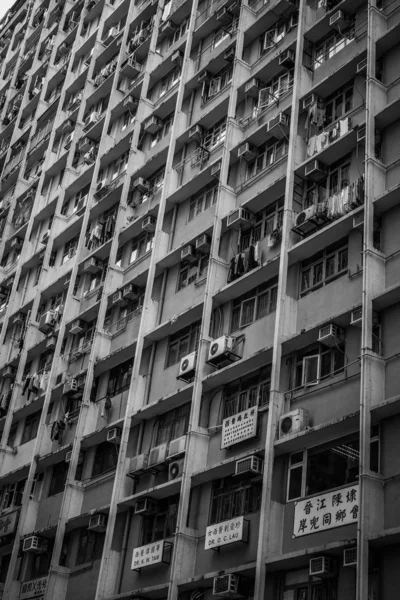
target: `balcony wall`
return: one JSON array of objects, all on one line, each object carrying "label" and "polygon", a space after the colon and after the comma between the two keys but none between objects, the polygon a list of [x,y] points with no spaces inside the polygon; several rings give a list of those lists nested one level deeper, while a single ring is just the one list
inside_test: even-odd
[{"label": "balcony wall", "polygon": [[41,499],[38,509],[38,513],[35,528],[36,530],[40,530],[48,527],[57,525],[63,498],[63,492],[58,494]]}]

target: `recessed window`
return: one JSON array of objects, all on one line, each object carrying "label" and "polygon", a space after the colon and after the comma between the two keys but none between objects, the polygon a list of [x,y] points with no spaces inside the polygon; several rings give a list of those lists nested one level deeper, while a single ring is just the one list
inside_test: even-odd
[{"label": "recessed window", "polygon": [[159,502],[156,514],[144,517],[143,522],[143,545],[147,544],[173,536],[176,529],[179,500],[179,496],[174,496],[170,498],[163,499]]},{"label": "recessed window", "polygon": [[246,294],[234,300],[232,307],[230,332],[234,332],[249,325],[255,321],[268,315],[276,310],[277,294],[278,284],[269,284],[267,283],[252,290]]},{"label": "recessed window", "polygon": [[104,544],[105,534],[90,531],[85,527],[80,529],[78,547],[75,564],[77,566],[101,559]]},{"label": "recessed window", "polygon": [[296,374],[295,376],[296,388],[304,386],[313,386],[327,379],[344,371],[345,361],[345,348],[344,344],[340,344],[336,347],[330,348],[319,344],[298,354],[296,358]]},{"label": "recessed window", "polygon": [[184,329],[171,336],[169,340],[168,351],[166,365],[168,367],[179,362],[182,358],[196,349],[198,343],[200,331],[200,323],[196,323],[191,326]]},{"label": "recessed window", "polygon": [[119,446],[108,442],[103,442],[96,447],[94,460],[92,472],[92,477],[95,477],[104,473],[111,471],[116,468],[118,458]]},{"label": "recessed window", "polygon": [[39,425],[40,417],[40,412],[38,412],[28,416],[25,421],[25,424],[21,442],[21,445],[30,441],[36,437]]},{"label": "recessed window", "polygon": [[340,276],[345,275],[348,271],[348,248],[347,243],[340,242],[338,245],[326,249],[314,255],[302,263],[301,274],[300,292],[302,296],[329,283],[334,279]]},{"label": "recessed window", "polygon": [[259,511],[261,506],[261,485],[243,482],[239,482],[233,477],[227,477],[219,480],[214,480],[212,486],[212,494],[209,524],[217,523],[237,517]]},{"label": "recessed window", "polygon": [[255,406],[266,406],[269,402],[270,385],[271,375],[271,365],[253,372],[226,385],[223,391],[223,418],[227,418]]}]

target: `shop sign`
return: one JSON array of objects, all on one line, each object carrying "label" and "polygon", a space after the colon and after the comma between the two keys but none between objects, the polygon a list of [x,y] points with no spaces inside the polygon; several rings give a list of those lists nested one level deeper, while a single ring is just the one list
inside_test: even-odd
[{"label": "shop sign", "polygon": [[20,600],[27,600],[33,598],[36,600],[43,600],[46,590],[48,579],[48,577],[41,578],[22,583],[21,588],[20,596]]},{"label": "shop sign", "polygon": [[357,523],[359,510],[359,489],[358,484],[350,487],[331,492],[303,500],[295,502],[294,522],[293,537],[299,537],[342,526]]},{"label": "shop sign", "polygon": [[257,422],[258,412],[257,407],[253,407],[236,414],[223,420],[222,429],[221,449],[226,448],[255,436],[257,431]]},{"label": "shop sign", "polygon": [[19,511],[17,510],[0,516],[0,537],[12,534],[16,531],[17,519]]},{"label": "shop sign", "polygon": [[145,545],[134,549],[133,552],[131,569],[134,570],[144,568],[156,564],[163,562],[163,558],[165,546],[165,540],[160,541]]},{"label": "shop sign", "polygon": [[248,542],[248,521],[244,520],[243,516],[241,516],[236,518],[212,525],[207,527],[205,538],[205,550],[219,547],[237,542]]}]

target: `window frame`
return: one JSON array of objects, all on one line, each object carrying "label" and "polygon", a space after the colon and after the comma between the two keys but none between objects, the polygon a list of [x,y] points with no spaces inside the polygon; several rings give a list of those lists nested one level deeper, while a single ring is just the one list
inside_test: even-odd
[{"label": "window frame", "polygon": [[[97,445],[95,449],[94,454],[91,476],[91,478],[95,478],[105,474],[113,472],[117,466],[119,451],[119,446],[115,444],[110,444],[109,442],[105,441]],[[112,461],[108,464],[110,457],[113,456],[115,451],[115,464],[110,464],[114,462]]]},{"label": "window frame", "polygon": [[29,442],[36,438],[38,431],[40,420],[40,411],[39,411],[27,416],[25,420],[23,433],[21,440],[20,445],[22,445]]},{"label": "window frame", "polygon": [[[170,367],[180,362],[181,359],[185,356],[196,350],[199,341],[200,333],[200,322],[197,322],[181,330],[175,334],[169,337],[165,363],[165,369]],[[176,345],[177,350],[173,349]]]},{"label": "window frame", "polygon": [[261,508],[261,495],[262,489],[260,483],[249,482],[245,480],[237,481],[232,476],[213,480],[209,508],[208,525],[213,525],[241,516],[259,512]]},{"label": "window frame", "polygon": [[[330,283],[336,279],[348,273],[349,266],[349,252],[348,241],[334,249],[327,248],[311,257],[300,266],[299,289],[299,297],[301,298],[318,289]],[[329,272],[327,267],[332,263],[333,265],[333,272]],[[306,286],[307,280],[309,284]]]}]

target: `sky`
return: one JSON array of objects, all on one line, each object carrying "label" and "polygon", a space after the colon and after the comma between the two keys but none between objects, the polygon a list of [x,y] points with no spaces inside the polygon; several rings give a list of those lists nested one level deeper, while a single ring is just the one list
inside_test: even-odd
[{"label": "sky", "polygon": [[15,0],[0,0],[0,19],[2,18],[7,11],[15,2]]}]

